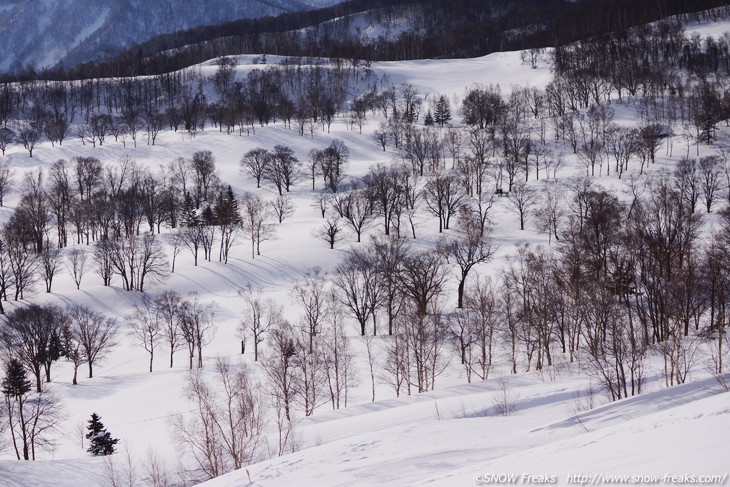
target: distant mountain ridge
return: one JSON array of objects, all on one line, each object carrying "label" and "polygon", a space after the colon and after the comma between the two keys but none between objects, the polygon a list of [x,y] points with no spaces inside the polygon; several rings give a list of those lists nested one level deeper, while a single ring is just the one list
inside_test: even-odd
[{"label": "distant mountain ridge", "polygon": [[60,62],[67,67],[113,53],[147,40],[156,35],[184,30],[204,25],[217,24],[242,18],[251,18],[275,15],[332,5],[340,0],[83,0],[0,0],[0,44],[3,48],[0,58],[0,71],[14,71],[24,66],[51,67]]}]

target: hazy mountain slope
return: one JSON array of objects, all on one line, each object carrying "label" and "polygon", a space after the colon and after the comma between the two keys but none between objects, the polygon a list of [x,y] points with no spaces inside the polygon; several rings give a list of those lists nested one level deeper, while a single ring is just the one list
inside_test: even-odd
[{"label": "hazy mountain slope", "polygon": [[91,2],[80,0],[0,0],[0,44],[4,47],[0,65],[0,70],[8,70],[24,65],[47,67],[61,61],[67,66],[91,59],[98,55],[118,50],[146,40],[157,34],[167,33],[207,24],[214,24],[241,18],[271,15],[333,4],[338,0],[218,0],[211,2],[200,0],[158,0],[151,2],[140,0],[98,0]]}]

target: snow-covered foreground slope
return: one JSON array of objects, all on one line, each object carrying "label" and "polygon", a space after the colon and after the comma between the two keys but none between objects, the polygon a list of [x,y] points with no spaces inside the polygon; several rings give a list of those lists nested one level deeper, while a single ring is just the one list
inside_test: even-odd
[{"label": "snow-covered foreground slope", "polygon": [[[519,395],[515,415],[507,417],[495,416],[492,403],[500,394],[498,380],[455,387],[402,400],[352,408],[342,414],[323,415],[302,428],[309,435],[319,435],[324,444],[255,465],[202,484],[206,487],[314,485],[323,486],[373,485],[390,486],[420,485],[457,486],[493,483],[537,484],[541,476],[547,484],[568,485],[570,475],[592,475],[665,476],[718,476],[723,480],[728,478],[727,464],[717,454],[727,447],[727,438],[718,432],[730,429],[730,405],[728,394],[711,379],[668,389],[662,389],[633,398],[604,405],[574,416],[575,398],[586,384],[579,379],[570,378],[544,383],[533,377],[508,380],[510,391]],[[517,482],[489,482],[492,476],[517,475]]]}]

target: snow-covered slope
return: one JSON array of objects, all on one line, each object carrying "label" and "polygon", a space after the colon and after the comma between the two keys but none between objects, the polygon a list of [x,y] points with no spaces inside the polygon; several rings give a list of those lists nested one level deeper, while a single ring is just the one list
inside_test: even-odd
[{"label": "snow-covered slope", "polygon": [[[435,392],[397,398],[385,384],[377,384],[377,402],[370,403],[369,377],[351,391],[348,408],[333,412],[325,404],[298,424],[303,448],[296,453],[258,463],[204,484],[213,487],[260,485],[344,486],[473,485],[486,479],[484,475],[517,474],[521,485],[525,474],[555,476],[555,484],[567,484],[569,474],[684,475],[727,475],[727,433],[730,429],[729,395],[706,373],[699,357],[689,384],[664,389],[659,364],[648,363],[645,395],[609,404],[598,394],[590,396],[590,379],[580,364],[557,363],[550,371],[508,377],[504,386],[518,406],[515,416],[495,417],[494,402],[503,391],[499,376],[509,372],[500,356],[489,381],[468,384],[457,362],[437,382]],[[6,449],[0,458],[0,486],[109,486],[108,472],[103,459],[87,457],[76,428],[94,411],[99,412],[113,435],[120,438],[139,467],[153,450],[174,470],[179,455],[167,424],[170,416],[187,414],[192,409],[182,393],[187,373],[184,354],[178,354],[174,368],[168,368],[164,351],[156,357],[153,373],[148,373],[146,352],[128,335],[124,318],[142,296],[121,290],[118,280],[104,288],[91,270],[77,292],[67,272],[58,277],[50,294],[38,292],[31,298],[34,302],[80,303],[121,319],[120,345],[97,367],[95,379],[81,378],[78,386],[71,386],[71,364],[61,361],[55,366],[52,387],[62,399],[67,415],[56,451],[37,462],[17,462]],[[315,264],[329,271],[341,260],[342,250],[331,251],[310,232],[322,222],[312,204],[313,194],[304,182],[293,187],[296,213],[277,227],[277,240],[263,243],[261,256],[251,259],[245,242],[233,249],[231,263],[205,262],[194,268],[191,256],[184,250],[165,285],[148,288],[153,294],[168,288],[182,293],[199,292],[203,302],[218,304],[216,337],[204,352],[207,372],[217,356],[239,360],[258,370],[249,353],[241,358],[236,331],[243,305],[236,290],[249,283],[263,288],[267,296],[289,305],[293,285]],[[351,162],[348,174],[362,176],[372,164],[397,159],[395,151],[382,151],[370,137],[381,120],[372,115],[361,135],[338,118],[330,132],[301,137],[280,123],[258,129],[251,137],[224,134],[211,127],[195,136],[164,131],[153,146],[125,147],[111,140],[96,149],[71,138],[58,148],[45,141],[36,148],[33,159],[16,143],[7,153],[18,178],[25,171],[48,167],[57,159],[92,155],[111,165],[126,155],[152,170],[178,157],[189,157],[197,150],[212,150],[222,179],[237,189],[272,198],[271,188],[259,188],[238,170],[241,155],[252,148],[288,144],[303,161],[311,149],[321,149],[338,137],[350,148]],[[500,53],[476,59],[371,64],[375,74],[387,84],[409,83],[430,100],[439,93],[457,101],[471,84],[499,83],[504,93],[514,84],[542,86],[552,77],[544,61],[534,70],[520,61],[520,53]],[[501,248],[485,274],[499,267],[518,241],[547,243],[547,237],[530,226],[523,232],[503,197],[494,206],[494,238]],[[420,220],[418,246],[431,247],[438,238],[434,219]],[[361,371],[365,370],[364,345],[353,325],[348,334]],[[563,178],[585,173],[571,154],[558,175]],[[636,107],[614,104],[618,122],[630,124]],[[238,76],[262,65],[253,63],[256,56],[239,56]],[[661,150],[652,172],[673,166],[679,156],[669,157]],[[5,220],[18,197],[15,193],[0,210],[0,219]],[[615,177],[597,179],[597,183],[618,187],[621,182]],[[207,63],[199,68],[205,77],[214,73],[215,63]],[[297,310],[288,305],[287,317],[295,320]],[[125,462],[123,454],[113,456],[119,467]],[[341,250],[354,245],[349,235]],[[446,298],[453,305],[452,287]],[[716,149],[701,146],[702,153]]]},{"label": "snow-covered slope", "polygon": [[[574,398],[584,384],[574,378],[543,383],[533,378],[508,382],[513,392],[519,395],[517,414],[509,417],[495,416],[490,405],[497,394],[497,381],[457,387],[404,400],[388,402],[392,409],[356,408],[347,415],[327,415],[304,428],[307,433],[320,436],[324,444],[251,466],[202,484],[207,487],[315,485],[319,487],[358,485],[401,486],[431,485],[438,486],[460,486],[486,484],[532,484],[571,485],[571,476],[604,477],[593,485],[605,484],[611,476],[645,477],[684,476],[717,476],[722,482],[728,478],[727,464],[719,460],[717,452],[725,448],[728,440],[716,432],[730,429],[730,396],[711,379],[650,393],[627,400],[610,403],[579,415],[580,422],[572,415]],[[517,481],[510,481],[504,476],[516,476]]]},{"label": "snow-covered slope", "polygon": [[90,60],[99,55],[117,50],[147,40],[157,34],[168,33],[208,24],[215,24],[242,18],[251,18],[331,5],[339,0],[217,0],[213,2],[197,0],[96,0],[92,1],[76,0],[0,0],[0,43],[3,47],[3,55],[0,61],[0,71],[27,65],[47,67],[62,61],[67,66]]}]

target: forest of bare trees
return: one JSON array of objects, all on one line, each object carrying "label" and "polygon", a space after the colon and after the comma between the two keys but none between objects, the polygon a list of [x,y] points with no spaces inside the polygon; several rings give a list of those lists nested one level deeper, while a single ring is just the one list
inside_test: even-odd
[{"label": "forest of bare trees", "polygon": [[[376,383],[386,385],[397,396],[432,391],[449,365],[462,368],[467,381],[489,379],[498,353],[508,358],[510,372],[551,370],[557,363],[582,361],[612,401],[642,393],[646,360],[653,353],[661,358],[665,386],[684,383],[701,339],[712,345],[713,373],[726,372],[726,308],[730,302],[730,210],[730,159],[725,151],[699,156],[699,146],[711,146],[730,117],[730,39],[686,37],[678,24],[666,22],[560,48],[553,54],[555,77],[544,89],[516,87],[504,95],[497,85],[473,85],[456,105],[443,96],[424,95],[410,84],[393,86],[379,80],[360,62],[305,65],[299,59],[254,70],[241,81],[231,59],[219,59],[214,77],[204,80],[194,69],[148,78],[5,84],[0,91],[1,149],[18,144],[32,157],[35,145],[44,138],[59,146],[75,136],[86,146],[153,144],[163,128],[193,136],[205,129],[234,136],[252,135],[257,127],[278,123],[302,137],[328,131],[335,116],[345,120],[353,134],[368,117],[382,120],[370,141],[376,151],[392,149],[394,161],[373,165],[361,178],[348,175],[350,152],[343,140],[334,139],[300,159],[289,146],[256,147],[240,155],[240,171],[273,199],[224,184],[211,151],[199,151],[150,169],[128,158],[113,162],[80,155],[19,176],[0,163],[0,198],[16,191],[19,201],[0,231],[0,304],[26,299],[40,288],[51,294],[55,276],[66,271],[79,289],[92,280],[144,296],[129,316],[113,318],[83,306],[15,305],[0,327],[0,341],[9,358],[2,383],[7,421],[18,458],[33,459],[36,447],[47,448],[61,414],[47,388],[54,362],[69,360],[76,385],[80,366],[88,367],[88,377],[119,340],[122,319],[134,344],[146,353],[145,370],[153,373],[156,355],[173,366],[176,353],[183,351],[190,373],[186,394],[196,410],[190,418],[171,421],[177,440],[192,453],[201,476],[212,477],[244,465],[265,449],[261,437],[266,415],[276,418],[279,436],[271,455],[295,449],[294,420],[321,407],[346,408],[352,388],[367,379],[375,402]],[[201,379],[205,348],[215,339],[217,309],[196,295],[182,296],[164,285],[180,252],[188,253],[193,265],[243,254],[257,260],[280,224],[295,213],[292,192],[311,192],[321,225],[310,233],[332,251],[346,238],[350,244],[330,273],[314,268],[295,286],[286,312],[254,285],[241,286],[237,341],[263,372],[258,384],[249,370],[219,359],[211,383]],[[529,227],[547,233],[548,245],[520,244],[502,268],[488,273],[498,247],[492,231],[495,205],[511,210],[519,232]],[[616,104],[630,101],[640,108],[636,126],[627,127],[614,120]],[[682,155],[672,171],[653,170],[661,150]],[[566,155],[576,154],[581,176],[558,178]],[[711,212],[720,224],[709,236],[702,224]],[[426,227],[435,240],[429,249],[417,240]],[[209,82],[219,99],[207,100],[199,86]],[[355,369],[355,359],[368,360],[368,375]],[[348,91],[366,85],[348,104]],[[620,181],[609,187],[601,183],[611,175]],[[533,62],[545,62],[543,53],[535,52]],[[686,144],[673,147],[676,133]]]}]

